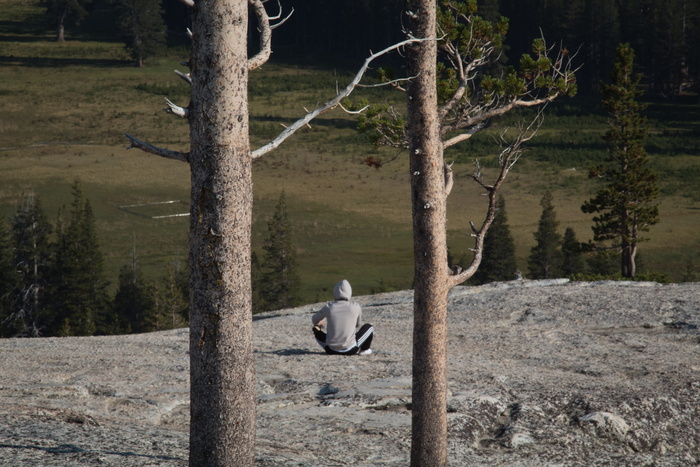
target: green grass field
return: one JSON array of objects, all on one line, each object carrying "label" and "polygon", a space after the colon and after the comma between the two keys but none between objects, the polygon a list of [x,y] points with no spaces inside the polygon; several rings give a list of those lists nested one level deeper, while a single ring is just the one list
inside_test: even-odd
[{"label": "green grass field", "polygon": [[[121,44],[83,41],[52,42],[51,33],[36,25],[42,10],[31,0],[4,0],[0,18],[0,215],[10,216],[24,193],[37,193],[52,220],[61,206],[70,203],[70,184],[78,176],[95,211],[109,279],[115,284],[119,267],[128,260],[133,244],[149,277],[163,275],[168,260],[187,257],[188,217],[162,217],[188,211],[189,171],[185,164],[129,150],[124,131],[161,147],[187,151],[189,134],[186,122],[163,112],[165,96],[184,107],[188,101],[188,88],[173,72],[187,53],[179,49],[141,69],[132,67]],[[267,232],[267,222],[281,191],[285,190],[299,254],[305,301],[325,300],[337,279],[348,278],[358,294],[410,287],[412,280],[412,250],[409,191],[406,153],[377,171],[360,163],[369,154],[388,159],[397,153],[393,150],[373,148],[354,131],[354,119],[337,110],[323,116],[255,164],[254,248],[259,251]],[[582,241],[591,237],[591,217],[580,212],[580,205],[597,190],[586,174],[586,168],[606,154],[601,136],[606,120],[595,100],[565,100],[547,109],[545,123],[526,156],[513,172],[505,190],[510,227],[516,240],[519,264],[523,271],[541,210],[539,201],[546,189],[552,190],[562,233],[570,225]],[[654,226],[640,249],[646,271],[664,272],[679,281],[687,262],[700,251],[700,113],[696,96],[693,101],[651,105],[648,112],[653,128],[647,147],[662,183],[661,222]],[[250,87],[251,141],[254,148],[265,143],[293,119],[335,95],[336,83],[344,87],[351,72],[270,64],[252,73]],[[477,156],[487,168],[498,151],[491,136],[520,116],[512,116],[447,155],[459,177],[449,203],[449,244],[456,256],[470,247],[468,221],[481,222],[486,201],[474,184],[465,178]],[[365,93],[374,100],[394,98],[400,101],[403,96],[375,89]]]}]

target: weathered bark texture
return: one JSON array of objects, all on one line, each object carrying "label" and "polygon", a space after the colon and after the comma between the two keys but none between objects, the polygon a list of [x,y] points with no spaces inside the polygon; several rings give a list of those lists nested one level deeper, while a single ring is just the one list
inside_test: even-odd
[{"label": "weathered bark texture", "polygon": [[255,424],[255,372],[252,344],[250,261],[250,241],[253,197],[248,129],[247,85],[248,65],[246,51],[248,1],[244,0],[201,0],[193,8],[193,44],[191,65],[192,99],[189,108],[191,151],[189,158],[191,169],[190,286],[191,290],[190,329],[191,387],[190,466],[252,465],[254,460]]},{"label": "weathered bark texture", "polygon": [[[411,45],[408,49],[409,75],[417,77],[410,81],[408,88],[409,141],[414,249],[415,286],[414,307],[411,466],[437,466],[446,464],[447,445],[446,400],[446,353],[448,270],[446,243],[446,188],[436,86],[436,66],[437,44],[433,39]],[[434,0],[414,0],[411,6],[411,33],[417,38],[435,38],[436,6]]]}]

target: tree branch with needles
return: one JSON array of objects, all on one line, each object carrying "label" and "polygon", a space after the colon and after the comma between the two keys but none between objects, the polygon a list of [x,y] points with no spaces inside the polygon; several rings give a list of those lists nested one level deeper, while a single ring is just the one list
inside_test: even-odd
[{"label": "tree branch with needles", "polygon": [[493,184],[487,184],[483,179],[480,165],[475,160],[475,172],[469,176],[485,190],[489,201],[485,219],[480,228],[476,228],[473,222],[469,222],[472,231],[471,235],[475,240],[475,246],[471,250],[474,255],[471,263],[465,270],[458,266],[450,277],[450,288],[460,284],[472,276],[478,268],[482,260],[484,241],[487,233],[495,217],[498,194],[509,173],[524,151],[523,144],[532,139],[537,133],[543,122],[542,107],[527,127],[519,126],[517,135],[510,143],[506,139],[507,130],[503,131],[499,138],[503,148],[499,155],[499,173]]},{"label": "tree branch with needles", "polygon": [[[572,95],[576,93],[575,71],[573,61],[576,54],[570,55],[567,49],[562,47],[548,46],[543,37],[533,41],[533,53],[522,56],[519,69],[509,69],[501,77],[483,76],[477,80],[485,66],[496,63],[499,59],[507,22],[491,23],[448,3],[447,8],[441,12],[438,45],[441,53],[438,65],[438,87],[440,130],[444,148],[464,142],[486,127],[488,122],[515,109],[542,106],[563,95]],[[375,145],[407,148],[408,140],[406,132],[407,122],[395,107],[385,104],[369,106],[358,122],[358,130],[366,135]],[[380,70],[380,79],[384,82],[390,84],[412,79],[390,80],[387,71]]]}]

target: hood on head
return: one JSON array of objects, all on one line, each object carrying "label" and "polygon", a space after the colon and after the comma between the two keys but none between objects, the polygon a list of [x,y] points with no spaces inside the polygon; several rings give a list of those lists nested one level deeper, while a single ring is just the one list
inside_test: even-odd
[{"label": "hood on head", "polygon": [[334,292],[334,296],[335,300],[347,300],[349,301],[352,295],[352,288],[350,284],[347,280],[342,280],[335,285]]}]

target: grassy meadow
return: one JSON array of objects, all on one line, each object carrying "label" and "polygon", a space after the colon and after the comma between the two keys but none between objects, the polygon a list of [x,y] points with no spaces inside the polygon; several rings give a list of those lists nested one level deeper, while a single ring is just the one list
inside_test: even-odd
[{"label": "grassy meadow", "polygon": [[[162,217],[188,212],[189,172],[186,164],[128,149],[124,131],[158,146],[187,151],[189,134],[186,122],[164,112],[164,96],[186,107],[189,87],[173,73],[188,52],[178,49],[140,69],[132,66],[121,43],[89,41],[52,42],[52,32],[40,27],[41,10],[33,0],[3,0],[0,20],[0,216],[7,219],[25,194],[36,193],[52,221],[60,207],[70,203],[70,184],[78,176],[95,212],[109,280],[115,285],[119,267],[127,261],[134,245],[146,273],[153,278],[164,274],[166,262],[187,257],[188,217]],[[412,248],[407,154],[377,170],[361,163],[368,154],[387,160],[397,155],[397,150],[375,149],[354,131],[354,118],[336,110],[321,117],[254,165],[254,248],[260,252],[272,209],[284,189],[298,249],[305,301],[326,300],[336,280],[348,278],[358,294],[411,287],[412,278]],[[587,176],[587,167],[604,157],[606,148],[600,136],[605,129],[605,117],[596,100],[579,98],[549,106],[541,132],[512,173],[505,189],[509,224],[516,241],[519,267],[524,271],[541,211],[539,202],[546,189],[552,191],[562,234],[566,227],[573,227],[581,241],[591,237],[591,217],[580,212],[580,207],[598,188]],[[700,113],[697,96],[673,104],[652,102],[647,113],[653,128],[647,147],[661,181],[661,221],[648,233],[649,241],[640,247],[644,271],[663,272],[679,281],[690,259],[700,264]],[[352,70],[313,68],[273,62],[250,74],[251,145],[256,148],[274,137],[287,124],[331,97],[350,80]],[[469,248],[468,221],[481,222],[486,202],[475,183],[468,180],[473,158],[481,159],[486,175],[495,174],[494,163],[498,149],[492,137],[522,116],[514,114],[446,155],[458,178],[449,202],[449,242],[453,254],[460,255]],[[360,90],[372,100],[404,99],[388,90]]]}]

